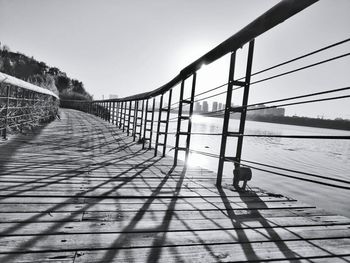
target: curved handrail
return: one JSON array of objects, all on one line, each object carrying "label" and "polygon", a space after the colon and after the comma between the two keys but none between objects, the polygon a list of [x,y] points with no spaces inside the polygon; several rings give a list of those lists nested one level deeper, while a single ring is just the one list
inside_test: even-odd
[{"label": "curved handrail", "polygon": [[141,93],[123,98],[103,100],[95,100],[96,102],[103,101],[111,101],[118,102],[136,100],[141,100],[148,99],[163,94],[171,89],[182,81],[190,76],[204,65],[207,65],[227,54],[234,51],[243,46],[253,39],[281,23],[292,16],[318,1],[318,0],[283,0],[277,4],[232,36],[183,69],[181,70],[179,74],[166,84],[152,91]]},{"label": "curved handrail", "polygon": [[39,93],[53,96],[54,97],[57,99],[59,99],[58,95],[57,95],[51,91],[27,82],[4,73],[0,72],[0,83],[4,83],[8,84],[22,88],[33,91]]}]

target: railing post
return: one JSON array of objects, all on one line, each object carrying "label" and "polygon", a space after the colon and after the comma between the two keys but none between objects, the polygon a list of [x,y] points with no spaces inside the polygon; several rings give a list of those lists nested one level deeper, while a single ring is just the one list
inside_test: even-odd
[{"label": "railing post", "polygon": [[124,103],[122,100],[119,110],[120,110],[119,121],[118,126],[119,124],[119,130],[122,126],[123,122],[123,111],[124,107],[123,109]]},{"label": "railing post", "polygon": [[155,106],[156,99],[154,97],[153,101],[152,110],[151,119],[150,134],[149,145],[149,149],[153,148],[152,147],[152,143],[153,129],[154,120]]},{"label": "railing post", "polygon": [[129,102],[125,101],[123,118],[123,132],[125,132],[126,124],[126,120],[127,122],[126,118],[127,104]]},{"label": "railing post", "polygon": [[142,100],[141,116],[140,122],[139,133],[138,132],[139,137],[139,141],[141,141],[142,135],[142,129],[144,122],[143,123],[144,111],[144,100]]},{"label": "railing post", "polygon": [[235,68],[236,52],[232,52],[231,55],[230,62],[229,75],[227,87],[226,100],[224,116],[223,127],[221,142],[220,154],[218,166],[217,179],[216,184],[217,186],[221,186],[222,181],[223,169],[225,160],[225,156],[227,139],[227,134],[229,123],[230,116],[230,112],[232,96],[232,92],[234,76]]},{"label": "railing post", "polygon": [[132,107],[132,101],[130,101],[129,104],[128,119],[127,132],[127,136],[129,136],[130,130],[131,113]]},{"label": "railing post", "polygon": [[188,130],[187,128],[188,135],[187,133],[186,145],[185,162],[187,163],[188,158],[189,154],[190,142],[191,138],[192,120],[193,111],[194,103],[195,92],[196,84],[196,79],[197,73],[195,72],[194,71],[193,75],[191,91],[191,101],[189,111]]},{"label": "railing post", "polygon": [[[115,121],[115,123],[114,123],[117,128],[118,126],[119,110],[120,104],[118,101],[116,104],[116,108],[113,110],[114,114],[114,117],[113,117]],[[114,108],[115,106],[115,105],[113,106]]]},{"label": "railing post", "polygon": [[165,129],[164,138],[163,152],[162,155],[164,158],[166,151],[167,139],[169,123],[170,112],[172,96],[172,89],[170,89],[169,94],[168,103],[168,107],[166,120],[167,120]]},{"label": "railing post", "polygon": [[143,129],[143,136],[142,149],[144,149],[145,148],[146,138],[147,125],[148,121],[148,111],[149,103],[149,99],[146,100],[145,113],[145,119]]},{"label": "railing post", "polygon": [[3,139],[6,140],[7,138],[7,130],[8,120],[9,108],[9,104],[10,90],[11,92],[10,87],[10,85],[7,85],[6,88],[6,101],[5,112],[4,117],[5,115],[4,124],[3,135]]},{"label": "railing post", "polygon": [[108,120],[107,115],[108,107],[108,103],[104,101],[103,103],[102,101],[103,105],[103,113],[102,111],[103,116],[103,120],[107,121]]},{"label": "railing post", "polygon": [[174,155],[174,166],[178,165],[177,164],[179,148],[180,136],[181,128],[181,124],[182,108],[182,102],[184,94],[184,88],[185,80],[183,79],[181,83],[180,92],[179,102],[179,106],[177,122],[177,126],[176,137]]},{"label": "railing post", "polygon": [[112,112],[111,114],[112,108],[112,103],[110,100],[108,103],[108,115],[107,115],[109,123],[113,122],[113,119],[111,118],[112,116]]},{"label": "railing post", "polygon": [[[240,136],[238,137],[236,154],[234,166],[237,173],[240,167],[243,142],[243,136],[244,134],[246,117],[247,109],[246,105],[248,105],[249,92],[250,86],[251,73],[253,57],[254,49],[254,40],[253,40],[249,43],[248,56],[246,69],[245,80],[244,90],[243,94],[242,111],[240,120],[239,133]],[[233,185],[237,187],[238,187],[238,179],[236,175],[237,174],[236,172],[233,181]]]},{"label": "railing post", "polygon": [[163,104],[163,94],[162,94],[160,99],[160,103],[158,112],[159,112],[158,120],[157,131],[155,147],[155,151],[154,156],[157,156],[158,145],[159,141],[159,136],[161,121],[162,110]]},{"label": "railing post", "polygon": [[132,131],[133,141],[137,140],[136,139],[137,128],[138,118],[138,112],[139,102],[137,99],[134,104],[134,112],[133,123],[133,127]]}]

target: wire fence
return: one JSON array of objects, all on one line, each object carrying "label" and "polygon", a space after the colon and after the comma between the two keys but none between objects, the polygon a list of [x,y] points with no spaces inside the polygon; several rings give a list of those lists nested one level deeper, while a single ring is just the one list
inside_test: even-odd
[{"label": "wire fence", "polygon": [[48,90],[38,87],[0,72],[0,132],[3,139],[7,139],[7,134],[9,133],[22,132],[37,126],[41,123],[53,120],[57,115],[58,108],[59,104],[57,95]]}]

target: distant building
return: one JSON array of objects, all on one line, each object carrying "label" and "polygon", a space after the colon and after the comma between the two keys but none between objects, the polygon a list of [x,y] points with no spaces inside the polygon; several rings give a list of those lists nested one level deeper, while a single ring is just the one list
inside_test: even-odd
[{"label": "distant building", "polygon": [[208,102],[206,101],[203,102],[202,111],[205,113],[209,111],[209,109]]},{"label": "distant building", "polygon": [[195,103],[195,107],[194,111],[197,112],[201,112],[202,111],[201,104],[198,102]]},{"label": "distant building", "polygon": [[116,99],[120,96],[114,94],[110,94],[109,97],[109,99]]},{"label": "distant building", "polygon": [[222,103],[219,103],[218,106],[218,110],[221,110],[222,108]]},{"label": "distant building", "polygon": [[218,102],[214,101],[212,104],[212,111],[217,111],[218,109]]},{"label": "distant building", "polygon": [[252,115],[270,116],[285,116],[285,108],[265,108],[267,107],[263,104],[259,104],[251,108],[252,109],[259,109],[257,110],[249,111],[249,114]]}]

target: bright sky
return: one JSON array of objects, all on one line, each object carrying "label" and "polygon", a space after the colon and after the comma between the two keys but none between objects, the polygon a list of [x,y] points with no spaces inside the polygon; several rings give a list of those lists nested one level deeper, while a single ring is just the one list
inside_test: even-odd
[{"label": "bright sky", "polygon": [[[177,75],[180,70],[239,30],[279,1],[275,0],[222,0],[218,1],[206,0],[71,0],[0,0],[0,41],[16,51],[32,56],[64,71],[71,77],[83,81],[85,87],[96,99],[107,98],[109,94],[116,94],[121,97],[152,90],[164,84]],[[348,38],[350,22],[350,0],[322,0],[303,11],[281,25],[257,39],[254,60],[254,71]],[[253,103],[324,90],[350,86],[350,59],[347,57],[297,74],[252,87],[250,102]],[[286,113],[307,116],[341,117],[350,119],[349,99],[340,101],[321,103],[305,106],[289,107]],[[197,91],[202,91],[226,82],[228,72],[227,57],[221,61],[198,72],[199,83]],[[286,68],[291,69],[303,65],[349,52],[350,44],[348,43],[331,51]],[[223,100],[223,96],[214,100]],[[235,96],[234,102],[239,103]]]}]

